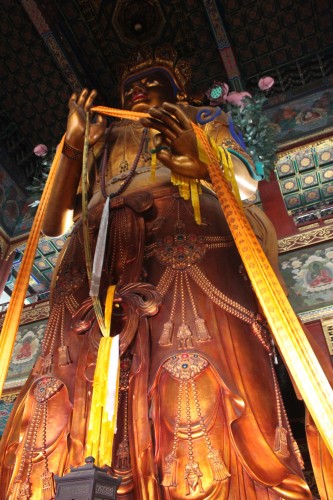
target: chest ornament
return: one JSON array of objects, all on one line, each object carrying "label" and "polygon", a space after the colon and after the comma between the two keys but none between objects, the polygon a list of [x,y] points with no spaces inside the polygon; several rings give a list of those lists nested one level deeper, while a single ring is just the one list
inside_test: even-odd
[{"label": "chest ornament", "polygon": [[164,265],[179,270],[183,270],[200,261],[206,252],[206,246],[203,237],[197,236],[193,234],[188,235],[184,232],[179,231],[173,236],[167,236],[161,239],[156,242],[155,257]]},{"label": "chest ornament", "polygon": [[184,353],[182,354],[174,355],[165,362],[163,366],[174,378],[181,380],[189,380],[197,375],[201,372],[208,366],[208,362],[204,358],[198,354],[194,353]]}]

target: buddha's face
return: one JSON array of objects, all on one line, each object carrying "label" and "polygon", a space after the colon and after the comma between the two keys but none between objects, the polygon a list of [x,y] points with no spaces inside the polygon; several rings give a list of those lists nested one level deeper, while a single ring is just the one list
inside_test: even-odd
[{"label": "buddha's face", "polygon": [[125,83],[123,91],[123,105],[125,109],[143,112],[152,107],[157,107],[161,106],[163,102],[175,102],[175,99],[173,87],[168,77],[160,72],[156,71],[149,74],[142,75]]}]

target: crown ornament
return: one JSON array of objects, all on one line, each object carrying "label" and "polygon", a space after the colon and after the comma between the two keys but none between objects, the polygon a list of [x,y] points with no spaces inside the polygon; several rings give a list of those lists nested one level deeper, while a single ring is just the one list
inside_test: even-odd
[{"label": "crown ornament", "polygon": [[134,53],[125,64],[120,65],[119,70],[120,77],[119,79],[122,85],[128,79],[151,69],[155,69],[161,68],[167,72],[172,79],[177,88],[182,91],[187,91],[189,83],[191,79],[191,68],[188,62],[179,58],[175,49],[170,44],[166,44],[154,48],[151,46],[144,46]]}]

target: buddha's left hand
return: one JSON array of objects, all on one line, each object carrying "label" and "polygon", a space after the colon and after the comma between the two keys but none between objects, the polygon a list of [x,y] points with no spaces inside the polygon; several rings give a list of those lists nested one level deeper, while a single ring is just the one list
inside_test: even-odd
[{"label": "buddha's left hand", "polygon": [[178,105],[167,103],[163,103],[161,107],[149,109],[150,118],[142,118],[140,121],[144,127],[156,129],[160,132],[154,136],[154,146],[157,151],[157,157],[160,162],[174,172],[187,177],[203,179],[208,177],[207,165],[199,159],[196,136],[190,121]]}]

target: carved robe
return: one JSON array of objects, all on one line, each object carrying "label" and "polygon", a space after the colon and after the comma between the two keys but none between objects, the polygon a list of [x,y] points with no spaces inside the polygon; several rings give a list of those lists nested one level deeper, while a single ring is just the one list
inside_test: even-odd
[{"label": "carved robe", "polygon": [[[201,198],[202,226],[195,224],[190,203],[182,200],[174,188],[163,188],[149,194],[145,193],[114,200],[101,287],[102,302],[108,284],[117,282],[121,307],[114,311],[115,330],[122,331],[121,349],[122,353],[118,425],[113,454],[113,470],[123,478],[118,498],[148,498],[245,499],[312,498],[303,479],[272,367],[271,342],[263,320],[258,313],[256,301],[217,200],[213,194],[205,190]],[[38,364],[24,394],[17,403],[4,440],[12,444],[4,449],[5,457],[1,484],[6,485],[13,471],[13,495],[1,498],[19,498],[20,488],[30,492],[30,498],[41,498],[43,475],[48,471],[60,475],[85,461],[84,448],[94,369],[100,335],[88,295],[81,226],[79,222],[75,229],[59,266],[53,297],[53,306],[44,340],[43,358]],[[145,299],[144,282],[154,286],[161,302],[159,312],[148,320],[145,312],[130,298],[136,295]],[[101,209],[97,206],[90,215],[91,245],[95,245]],[[22,417],[19,444],[17,435],[20,412]],[[125,286],[135,283],[129,292]],[[64,355],[68,351],[70,364]]]}]

